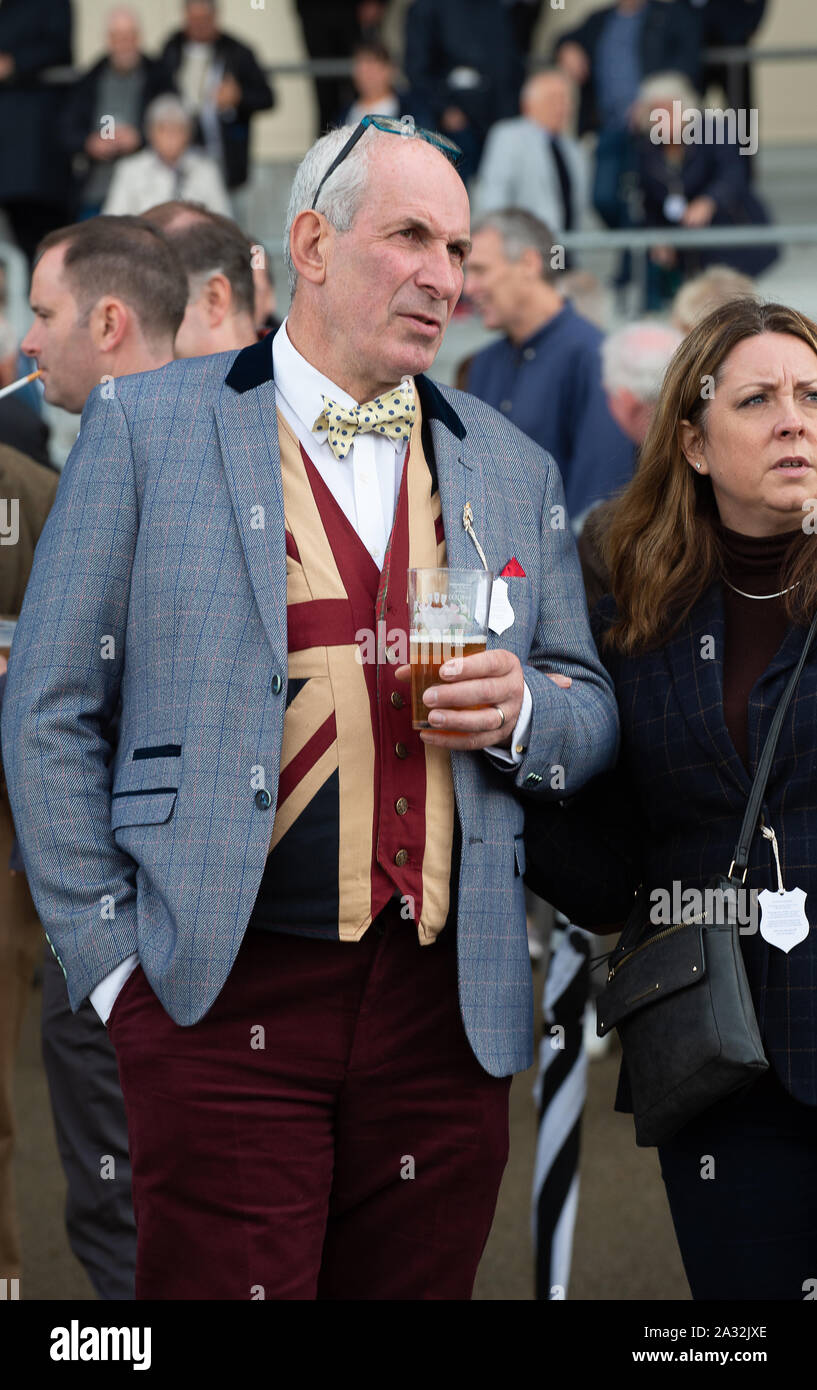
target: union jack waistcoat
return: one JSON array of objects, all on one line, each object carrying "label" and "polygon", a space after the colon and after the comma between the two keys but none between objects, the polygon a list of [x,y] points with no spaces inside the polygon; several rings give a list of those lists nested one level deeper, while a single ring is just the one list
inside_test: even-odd
[{"label": "union jack waistcoat", "polygon": [[412,726],[409,686],[394,679],[395,664],[408,660],[407,568],[447,564],[439,493],[424,453],[418,402],[390,538],[381,572],[281,414],[278,419],[286,526],[288,677],[277,807],[266,867],[248,926],[347,941],[358,940],[393,895],[402,898],[402,915],[416,923],[420,944],[433,943],[448,917],[455,811],[449,752],[424,745]]}]

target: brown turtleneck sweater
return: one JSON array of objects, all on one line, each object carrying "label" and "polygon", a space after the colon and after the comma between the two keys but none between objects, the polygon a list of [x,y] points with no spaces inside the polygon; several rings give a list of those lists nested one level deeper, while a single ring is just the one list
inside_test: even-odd
[{"label": "brown turtleneck sweater", "polygon": [[[769,665],[781,645],[788,628],[784,597],[761,600],[743,598],[724,583],[725,645],[723,675],[723,705],[724,719],[732,741],[745,766],[749,766],[748,733],[748,701],[753,686]],[[767,537],[749,537],[719,526],[726,576],[732,584],[748,593],[763,595],[776,593],[782,587],[780,576],[784,558],[793,538],[793,532]]]}]

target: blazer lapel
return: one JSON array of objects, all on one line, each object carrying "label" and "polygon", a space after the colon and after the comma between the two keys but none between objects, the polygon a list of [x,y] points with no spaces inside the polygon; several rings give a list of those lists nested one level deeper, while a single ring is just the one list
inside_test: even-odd
[{"label": "blazer lapel", "polygon": [[746,796],[751,790],[751,779],[729,736],[723,713],[723,668],[725,625],[720,585],[715,581],[695,606],[691,618],[665,646],[664,651],[688,728],[711,760],[715,753],[717,768]]},{"label": "blazer lapel", "polygon": [[[481,561],[473,542],[463,526],[463,511],[467,502],[471,504],[474,530],[484,549],[485,523],[485,498],[481,458],[469,449],[465,425],[434,384],[425,376],[417,376],[415,381],[422,408],[426,458],[436,469],[446,544],[448,568],[481,568]],[[471,823],[478,787],[478,759],[452,754],[451,765],[457,811],[461,827]],[[489,631],[488,647],[499,640]]]},{"label": "blazer lapel", "polygon": [[464,508],[469,501],[473,514],[473,528],[484,549],[485,523],[484,486],[481,458],[469,449],[465,425],[434,384],[425,376],[417,376],[416,381],[424,422],[428,427],[440,494],[448,564],[449,568],[482,568],[482,563],[476,548],[463,523]]},{"label": "blazer lapel", "polygon": [[215,419],[230,496],[240,533],[254,595],[267,636],[276,653],[287,651],[287,591],[283,493],[270,339],[266,339],[242,351],[234,361],[222,387],[215,406]]}]

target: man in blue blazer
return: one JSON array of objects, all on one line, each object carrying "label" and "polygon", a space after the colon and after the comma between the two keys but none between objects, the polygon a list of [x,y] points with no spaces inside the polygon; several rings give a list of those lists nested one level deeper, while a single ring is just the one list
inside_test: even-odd
[{"label": "man in blue blazer", "polygon": [[[552,460],[491,409],[426,377],[460,293],[469,243],[467,194],[435,137],[411,133],[370,128],[332,132],[311,148],[295,177],[288,222],[294,303],[279,334],[241,352],[177,362],[92,394],[37,553],[11,656],[1,725],[7,777],[29,883],[76,1009],[88,995],[112,1033],[128,1115],[138,1247],[138,1298],[468,1298],[506,1164],[509,1077],[532,1062],[532,993],[525,926],[522,794],[557,799],[609,765],[617,750],[617,718],[609,681],[592,644],[558,471]],[[415,732],[399,654],[408,626],[406,564],[486,567],[510,575],[492,610],[488,650],[464,659],[429,692],[429,729]],[[118,743],[113,750],[103,732],[121,701]]]}]

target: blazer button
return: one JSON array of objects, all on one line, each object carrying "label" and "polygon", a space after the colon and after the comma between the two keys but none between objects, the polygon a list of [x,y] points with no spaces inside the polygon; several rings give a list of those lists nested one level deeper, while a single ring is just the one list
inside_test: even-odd
[{"label": "blazer button", "polygon": [[282,677],[277,673],[272,677],[271,684],[271,690],[274,695],[278,695],[281,691],[282,687]]},{"label": "blazer button", "polygon": [[399,849],[394,857],[394,863],[399,867],[404,866],[408,860],[408,851],[405,849]]},{"label": "blazer button", "polygon": [[406,797],[400,797],[395,804],[395,809],[398,815],[402,816],[406,814],[408,809],[408,802]]},{"label": "blazer button", "polygon": [[395,745],[395,753],[397,757],[403,759],[408,756],[408,750],[403,742],[397,742]]},{"label": "blazer button", "polygon": [[390,700],[393,707],[397,709],[402,709],[405,703],[404,697],[397,690],[391,692]]},{"label": "blazer button", "polygon": [[256,804],[259,808],[264,810],[268,809],[271,803],[271,795],[267,789],[262,789],[256,792],[255,799]]}]

